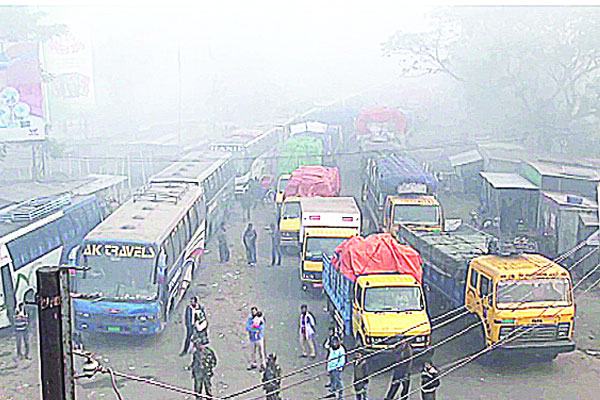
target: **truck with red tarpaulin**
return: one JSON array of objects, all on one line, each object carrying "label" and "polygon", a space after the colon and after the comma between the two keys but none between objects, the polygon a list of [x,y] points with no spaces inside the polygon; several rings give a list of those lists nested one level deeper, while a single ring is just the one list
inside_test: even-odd
[{"label": "truck with red tarpaulin", "polygon": [[297,247],[300,243],[301,213],[300,198],[313,197],[335,197],[339,196],[341,189],[341,180],[338,168],[332,167],[326,167],[318,165],[311,165],[307,166],[302,166],[293,171],[285,190],[284,200],[280,212],[280,219],[281,245],[285,247]]},{"label": "truck with red tarpaulin", "polygon": [[422,262],[420,254],[410,246],[402,245],[388,233],[362,237],[358,236],[348,239],[336,248],[334,256],[330,258],[326,253],[323,257],[323,283],[327,301],[327,307],[335,324],[352,345],[365,346],[369,349],[393,349],[403,340],[409,342],[416,351],[425,352],[430,343],[431,325],[428,315],[422,287]]}]

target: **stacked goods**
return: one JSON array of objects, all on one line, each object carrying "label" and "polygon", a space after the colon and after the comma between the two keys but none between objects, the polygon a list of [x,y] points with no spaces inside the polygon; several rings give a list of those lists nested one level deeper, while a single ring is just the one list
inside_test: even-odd
[{"label": "stacked goods", "polygon": [[287,185],[285,193],[285,197],[334,197],[339,196],[341,188],[341,183],[339,170],[334,167],[326,167],[318,165],[302,166],[292,172],[292,175]]},{"label": "stacked goods", "polygon": [[279,175],[288,174],[303,165],[321,165],[323,161],[323,143],[319,138],[307,137],[292,137],[285,142],[279,156]]},{"label": "stacked goods", "polygon": [[424,171],[418,163],[409,157],[396,154],[390,154],[392,155],[376,157],[375,161],[379,177],[379,186],[381,191],[385,193],[397,193],[399,185],[406,184],[416,184],[425,185],[427,192],[433,192],[435,188],[435,180],[431,173]]},{"label": "stacked goods", "polygon": [[378,125],[385,124],[385,128],[379,127],[379,129],[384,129],[390,132],[397,133],[405,133],[407,130],[407,119],[400,109],[393,109],[381,106],[375,106],[368,108],[362,109],[355,125],[357,132],[362,135],[377,133],[372,131],[371,125],[375,124]]},{"label": "stacked goods", "polygon": [[423,273],[421,256],[416,250],[409,246],[401,244],[388,233],[372,235],[365,238],[358,236],[352,237],[341,244],[336,248],[332,263],[347,278],[354,282],[360,276],[374,274],[386,274],[391,273],[411,275],[421,284]]}]

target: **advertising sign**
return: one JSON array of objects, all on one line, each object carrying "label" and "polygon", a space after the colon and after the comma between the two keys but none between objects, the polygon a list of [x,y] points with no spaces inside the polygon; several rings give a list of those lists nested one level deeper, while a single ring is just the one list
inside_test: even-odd
[{"label": "advertising sign", "polygon": [[5,45],[0,53],[0,142],[18,142],[45,139],[44,102],[42,88],[42,78],[38,48],[37,44],[21,42]]}]

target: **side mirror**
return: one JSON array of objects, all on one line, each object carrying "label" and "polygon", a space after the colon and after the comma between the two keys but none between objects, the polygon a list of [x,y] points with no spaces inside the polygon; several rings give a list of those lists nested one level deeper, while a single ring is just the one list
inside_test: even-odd
[{"label": "side mirror", "polygon": [[462,219],[446,219],[444,222],[444,231],[449,232],[453,232],[459,229],[462,224]]}]

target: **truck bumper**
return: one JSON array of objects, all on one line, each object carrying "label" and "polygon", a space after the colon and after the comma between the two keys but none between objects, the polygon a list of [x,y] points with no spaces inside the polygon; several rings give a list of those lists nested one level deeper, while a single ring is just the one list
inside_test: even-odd
[{"label": "truck bumper", "polygon": [[513,355],[516,353],[526,355],[551,356],[563,353],[571,352],[575,350],[575,343],[571,340],[560,340],[562,341],[557,341],[534,343],[509,343],[501,346],[494,350],[497,354],[506,355]]},{"label": "truck bumper", "polygon": [[[367,355],[372,354],[369,358],[371,368],[375,370],[386,368],[398,362],[396,353],[396,349],[389,349],[382,352],[381,349],[373,348],[367,348]],[[413,357],[411,361],[415,369],[419,370],[425,361],[430,360],[433,355],[435,349],[430,346],[413,348]]]}]

